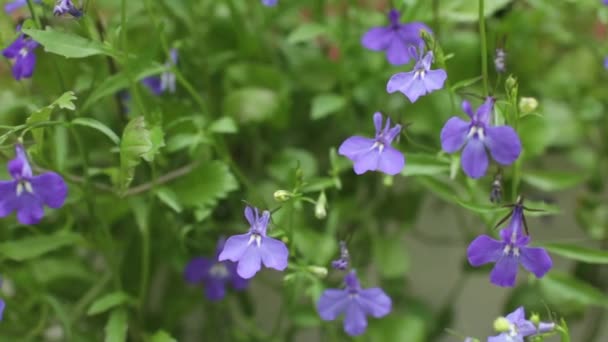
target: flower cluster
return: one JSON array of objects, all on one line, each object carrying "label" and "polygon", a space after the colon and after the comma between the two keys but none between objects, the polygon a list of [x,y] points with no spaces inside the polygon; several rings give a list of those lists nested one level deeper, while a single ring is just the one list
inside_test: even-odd
[{"label": "flower cluster", "polygon": [[82,11],[77,8],[73,3],[72,0],[57,0],[56,4],[54,8],[53,13],[55,16],[61,16],[66,14],[70,14],[72,16],[77,18],[82,16]]},{"label": "flower cluster", "polygon": [[501,334],[494,336],[488,337],[488,342],[512,342],[519,341],[523,342],[524,338],[549,332],[555,330],[555,324],[553,323],[538,322],[536,324],[529,320],[526,320],[525,315],[525,311],[523,307],[520,307],[505,317],[501,317],[495,321],[495,329]]}]

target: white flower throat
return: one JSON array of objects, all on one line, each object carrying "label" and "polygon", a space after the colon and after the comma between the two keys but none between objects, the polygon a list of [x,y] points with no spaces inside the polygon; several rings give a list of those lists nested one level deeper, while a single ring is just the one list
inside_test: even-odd
[{"label": "white flower throat", "polygon": [[17,197],[18,196],[20,196],[23,192],[24,190],[31,194],[33,194],[33,189],[30,182],[24,180],[20,180],[17,185],[16,190]]}]

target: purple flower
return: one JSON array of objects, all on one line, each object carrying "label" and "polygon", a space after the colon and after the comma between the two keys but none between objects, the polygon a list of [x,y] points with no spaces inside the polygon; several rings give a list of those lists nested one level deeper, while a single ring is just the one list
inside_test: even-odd
[{"label": "purple flower", "polygon": [[504,73],[506,70],[506,52],[501,48],[497,48],[495,52],[495,56],[494,60],[495,68],[498,73]]},{"label": "purple flower", "polygon": [[237,271],[238,275],[246,279],[253,277],[260,269],[262,264],[267,267],[282,271],[287,267],[289,253],[286,245],[282,242],[266,235],[267,228],[270,218],[270,211],[263,211],[260,217],[258,209],[247,206],[245,209],[245,216],[250,225],[249,233],[245,234],[232,236],[227,240],[223,249],[218,257],[218,261],[230,260],[234,262],[238,262]]},{"label": "purple flower", "polygon": [[36,62],[36,58],[34,51],[39,44],[30,38],[26,38],[22,33],[13,43],[3,50],[2,55],[7,58],[14,60],[12,71],[14,77],[17,81],[23,78],[29,78],[32,76]]},{"label": "purple flower", "polygon": [[[4,7],[6,13],[9,14],[13,12],[22,7],[27,5],[27,0],[14,0],[14,1],[6,3]],[[36,3],[40,3],[41,0],[35,0],[32,2]]]},{"label": "purple flower", "polygon": [[[608,69],[608,57],[605,57],[604,60],[604,68],[607,69]],[[605,0],[607,1],[608,1],[608,0]]]},{"label": "purple flower", "polygon": [[424,43],[420,31],[424,30],[430,33],[432,32],[425,24],[418,22],[414,22],[406,24],[399,23],[400,14],[397,10],[393,9],[388,14],[390,25],[386,27],[375,27],[366,32],[360,41],[365,48],[375,51],[386,51],[387,58],[390,64],[395,65],[407,64],[413,56],[410,55],[409,46],[418,46]]},{"label": "purple flower", "polygon": [[378,288],[362,289],[354,271],[351,271],[345,278],[346,289],[329,289],[325,290],[319,299],[317,305],[317,309],[321,319],[328,321],[335,320],[339,316],[344,313],[344,331],[351,336],[355,336],[363,334],[367,327],[367,316],[372,316],[378,318],[385,316],[391,311],[392,303],[390,297],[387,296],[382,289]]},{"label": "purple flower", "polygon": [[23,224],[35,224],[41,221],[44,214],[43,205],[53,208],[58,208],[62,206],[67,196],[67,187],[61,176],[53,172],[46,172],[37,176],[33,175],[27,156],[22,145],[16,145],[16,158],[12,160],[8,163],[8,170],[13,179],[10,181],[0,181],[0,217],[5,217],[16,210],[18,221]]},{"label": "purple flower", "polygon": [[55,16],[59,16],[67,14],[69,14],[77,18],[82,16],[82,11],[77,8],[76,7],[71,0],[57,0],[54,8],[53,13]]},{"label": "purple flower", "polygon": [[334,269],[342,270],[346,270],[348,268],[350,261],[350,256],[348,250],[344,241],[340,241],[340,258],[331,262],[331,264]]},{"label": "purple flower", "polygon": [[217,257],[224,247],[225,240],[221,238],[218,242],[216,254],[215,258],[199,257],[192,259],[186,267],[184,273],[185,279],[188,283],[195,284],[202,283],[205,288],[205,294],[209,300],[214,301],[223,299],[226,291],[225,288],[228,283],[231,283],[234,288],[238,290],[244,290],[248,285],[248,280],[244,279],[237,274],[236,269],[237,267],[235,263],[228,261],[217,262]]},{"label": "purple flower", "polygon": [[3,314],[5,307],[5,303],[1,298],[0,300],[0,320],[1,322],[3,318]]},{"label": "purple flower", "polygon": [[411,46],[410,51],[417,61],[412,71],[399,73],[392,76],[388,81],[386,89],[389,94],[398,91],[402,93],[413,103],[421,96],[442,88],[447,77],[447,73],[443,69],[431,70],[430,68],[433,61],[433,53],[429,50],[424,56],[422,47],[418,54],[415,48]]},{"label": "purple flower", "polygon": [[520,307],[505,317],[506,329],[500,335],[488,337],[488,342],[524,342],[524,338],[528,336],[545,333],[553,330],[556,324],[552,323],[548,323],[540,322],[538,327],[534,325],[531,321],[525,319],[525,312],[523,307]]},{"label": "purple flower", "polygon": [[[142,80],[142,83],[146,86],[156,95],[160,95],[166,91],[173,93],[176,91],[176,78],[175,74],[171,71],[165,71],[159,76],[155,76],[147,77]],[[176,49],[171,49],[170,54],[170,60],[165,63],[165,67],[168,69],[176,65],[178,61],[178,53]]]},{"label": "purple flower", "polygon": [[398,124],[391,128],[390,118],[387,117],[385,128],[382,130],[382,124],[383,118],[381,112],[376,112],[373,117],[373,121],[376,129],[376,135],[374,139],[357,136],[350,137],[343,142],[339,148],[339,154],[345,156],[353,161],[355,173],[359,175],[369,171],[380,171],[389,175],[394,175],[399,173],[403,168],[405,164],[405,159],[402,153],[391,146],[392,141],[401,132],[401,126]]},{"label": "purple flower", "polygon": [[521,263],[524,268],[539,278],[544,276],[548,272],[552,266],[552,261],[549,255],[545,249],[537,247],[528,247],[531,238],[522,232],[522,228],[524,219],[523,210],[523,204],[516,204],[513,210],[511,220],[508,226],[500,232],[502,241],[495,240],[486,235],[481,235],[471,242],[467,250],[467,256],[470,264],[475,267],[490,263],[496,263],[490,275],[490,281],[497,286],[506,287],[511,287],[515,285],[516,277],[518,270],[518,264]]},{"label": "purple flower", "polygon": [[602,0],[602,2],[604,5],[608,5],[608,0]]},{"label": "purple flower", "polygon": [[479,178],[485,175],[489,163],[486,148],[494,160],[502,165],[510,165],[518,158],[521,152],[521,142],[515,130],[509,126],[494,126],[490,125],[494,102],[493,98],[489,97],[478,109],[474,115],[471,106],[468,101],[463,101],[462,106],[463,111],[469,115],[471,121],[467,122],[457,117],[451,117],[445,124],[440,133],[442,148],[446,153],[455,153],[463,147],[461,163],[464,171],[470,178]]},{"label": "purple flower", "polygon": [[266,6],[276,6],[278,2],[278,0],[262,0],[262,4]]}]

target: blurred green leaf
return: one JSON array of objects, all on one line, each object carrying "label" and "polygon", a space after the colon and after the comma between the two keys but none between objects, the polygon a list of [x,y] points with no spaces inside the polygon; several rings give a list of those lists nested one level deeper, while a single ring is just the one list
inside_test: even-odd
[{"label": "blurred green leaf", "polygon": [[261,88],[244,88],[230,93],[224,98],[224,113],[238,119],[236,120],[243,123],[252,122],[261,122],[269,119],[276,113],[279,108],[279,100],[277,94],[272,90]]},{"label": "blurred green leaf", "polygon": [[334,237],[327,234],[323,234],[307,228],[301,228],[294,231],[294,242],[298,250],[308,259],[313,263],[319,265],[326,265],[336,253],[338,244]]},{"label": "blurred green leaf", "polygon": [[125,309],[119,308],[114,310],[113,310],[109,317],[108,321],[105,327],[105,342],[122,342],[127,340],[128,320],[127,313]]},{"label": "blurred green leaf", "polygon": [[232,133],[236,133],[238,132],[238,128],[236,124],[232,118],[228,117],[223,117],[214,121],[210,124],[209,129],[211,132],[218,133],[228,134]]},{"label": "blurred green leaf", "polygon": [[392,314],[377,320],[373,320],[370,324],[368,335],[371,341],[396,341],[419,342],[423,342],[427,341],[427,326],[424,318],[411,314],[392,313]]},{"label": "blurred green leaf", "polygon": [[203,207],[214,206],[217,201],[226,197],[227,194],[238,189],[238,183],[228,168],[224,163],[217,161],[203,163],[187,175],[177,180],[170,185],[182,205]]},{"label": "blurred green leaf", "polygon": [[22,32],[28,35],[43,46],[47,52],[57,54],[69,58],[82,58],[97,55],[117,56],[116,52],[110,47],[101,43],[84,38],[74,34],[61,32],[50,29],[45,30],[31,29],[23,29]]},{"label": "blurred green leaf", "polygon": [[310,41],[320,35],[325,34],[326,30],[325,26],[317,23],[305,23],[297,28],[289,34],[287,38],[287,42],[291,44]]},{"label": "blurred green leaf", "polygon": [[165,204],[177,213],[181,213],[182,209],[181,205],[177,196],[170,188],[166,187],[160,187],[162,188],[157,188],[156,193],[157,197]]},{"label": "blurred green leaf", "polygon": [[429,176],[443,173],[447,174],[450,169],[450,161],[430,154],[418,153],[408,153],[406,157],[406,165],[401,173],[403,176],[415,176],[424,175]]},{"label": "blurred green leaf", "polygon": [[94,315],[105,312],[113,308],[133,300],[129,295],[121,291],[109,293],[94,301],[89,308],[86,315]]},{"label": "blurred green leaf", "polygon": [[373,246],[373,256],[375,263],[383,266],[378,268],[378,272],[385,278],[397,278],[406,275],[409,269],[409,257],[405,245],[399,238],[393,237],[377,237],[372,240]]},{"label": "blurred green leaf", "polygon": [[608,307],[608,295],[595,287],[568,274],[553,271],[540,280],[540,287],[547,297],[548,300],[555,301],[566,307],[570,305],[595,306]]},{"label": "blurred green leaf", "polygon": [[544,243],[539,245],[545,248],[550,252],[570,259],[593,264],[608,264],[608,251],[595,249],[564,243]]},{"label": "blurred green leaf", "polygon": [[473,85],[481,80],[482,80],[482,76],[477,76],[472,78],[463,80],[457,82],[451,87],[451,91],[454,92],[462,88],[465,88]]},{"label": "blurred green leaf", "polygon": [[[441,8],[441,15],[446,19],[457,22],[475,22],[478,20],[479,10],[479,2],[476,0],[450,0],[452,1],[443,2]],[[485,1],[484,12],[485,17],[490,16],[502,8],[506,7],[512,0],[494,0],[490,1]]]},{"label": "blurred green leaf", "polygon": [[55,250],[78,243],[82,240],[81,236],[74,233],[59,232],[51,235],[41,235],[0,243],[0,254],[9,259],[17,261],[22,261],[38,257]]},{"label": "blurred green leaf", "polygon": [[316,96],[312,99],[311,116],[312,120],[317,120],[325,117],[331,114],[338,112],[344,108],[346,104],[346,100],[343,96],[332,94],[321,94]]},{"label": "blurred green leaf", "polygon": [[106,125],[95,119],[82,117],[83,118],[77,118],[71,121],[71,124],[76,125],[92,128],[100,132],[110,139],[114,144],[119,145],[120,143],[120,138],[108,127]]},{"label": "blurred green leaf", "polygon": [[581,184],[586,179],[586,175],[580,172],[576,173],[575,172],[555,171],[531,171],[530,170],[523,172],[522,177],[523,181],[541,190],[549,192],[554,191],[562,190]]},{"label": "blurred green leaf", "polygon": [[178,342],[178,340],[174,338],[167,332],[163,330],[159,330],[151,337],[150,341],[153,342]]}]

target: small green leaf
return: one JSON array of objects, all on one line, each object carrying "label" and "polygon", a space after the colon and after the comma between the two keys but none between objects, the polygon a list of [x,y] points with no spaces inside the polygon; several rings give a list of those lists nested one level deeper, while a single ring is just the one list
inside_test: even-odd
[{"label": "small green leaf", "polygon": [[311,117],[314,121],[325,117],[331,114],[338,112],[344,108],[346,104],[346,100],[343,96],[332,94],[322,94],[314,97],[312,101],[311,113]]},{"label": "small green leaf", "polygon": [[403,176],[414,176],[425,175],[427,176],[439,174],[448,173],[450,169],[450,160],[439,157],[434,155],[421,153],[411,153],[406,155],[406,165],[401,173]]},{"label": "small green leaf", "polygon": [[[31,126],[39,123],[49,121],[53,110],[53,106],[48,106],[38,110],[34,112],[27,118],[26,123]],[[44,139],[44,128],[36,128],[31,130],[32,135],[35,142],[39,148],[42,146]]]},{"label": "small green leaf", "polygon": [[593,306],[608,307],[608,295],[595,287],[568,274],[556,272],[551,272],[540,280],[540,287],[547,297],[548,300],[557,301],[561,305],[565,305],[574,306],[578,305],[585,306]]},{"label": "small green leaf", "polygon": [[205,207],[214,206],[219,199],[225,198],[227,194],[238,189],[238,183],[228,168],[224,163],[217,161],[203,163],[187,175],[177,180],[171,184],[171,188],[179,199],[182,205],[194,207]]},{"label": "small green leaf", "polygon": [[117,292],[109,293],[94,301],[88,310],[86,315],[94,315],[105,312],[111,309],[133,300],[129,295],[123,292],[119,291]]},{"label": "small green leaf", "polygon": [[458,90],[462,88],[465,88],[471,86],[476,83],[482,79],[482,76],[478,76],[473,78],[462,80],[452,85],[451,90],[453,92]]},{"label": "small green leaf", "polygon": [[223,117],[216,120],[209,125],[209,131],[216,133],[229,134],[238,132],[238,128],[234,120],[230,117]]},{"label": "small green leaf", "polygon": [[119,308],[112,311],[105,327],[105,342],[122,342],[127,340],[128,320],[126,309]]},{"label": "small green leaf", "polygon": [[382,265],[378,270],[383,277],[388,278],[396,278],[404,276],[407,272],[409,268],[409,258],[404,244],[400,239],[393,237],[377,237],[372,240],[373,244],[373,258],[378,265]]},{"label": "small green leaf", "polygon": [[42,235],[31,237],[0,243],[0,254],[9,259],[17,261],[23,261],[37,257],[63,247],[75,244],[81,241],[80,235],[72,233],[59,232],[51,235]]},{"label": "small green leaf", "polygon": [[174,191],[167,187],[161,187],[156,190],[156,194],[159,199],[165,204],[172,209],[177,213],[180,213],[183,209],[181,205],[177,196]]},{"label": "small green leaf", "polygon": [[317,23],[307,23],[298,27],[288,35],[287,40],[288,43],[293,44],[304,42],[312,40],[318,36],[324,34],[326,30],[325,26]]},{"label": "small green leaf", "polygon": [[369,341],[396,341],[419,342],[423,342],[428,341],[427,337],[428,321],[425,317],[412,314],[404,314],[396,313],[387,316],[380,320],[376,320],[370,323],[369,336]]},{"label": "small green leaf", "polygon": [[583,182],[586,178],[585,174],[581,173],[558,171],[527,171],[522,174],[523,181],[541,190],[549,192],[563,190],[577,185]]},{"label": "small green leaf", "polygon": [[54,101],[53,106],[56,106],[62,109],[67,109],[73,111],[76,109],[74,102],[77,98],[74,92],[72,91],[68,91],[63,94],[56,100]]},{"label": "small green leaf", "polygon": [[608,251],[595,249],[564,243],[545,243],[540,245],[548,250],[549,252],[574,260],[592,264],[608,264]]},{"label": "small green leaf", "polygon": [[223,106],[225,114],[234,117],[240,122],[259,122],[264,121],[272,117],[279,110],[279,99],[276,93],[269,89],[253,87],[249,87],[231,92],[225,97]]},{"label": "small green leaf", "polygon": [[98,42],[90,40],[74,34],[61,32],[50,29],[45,30],[31,29],[22,29],[22,32],[30,36],[44,47],[47,52],[54,53],[69,58],[82,58],[97,55],[101,55],[116,56],[116,53],[108,46]]},{"label": "small green leaf", "polygon": [[152,148],[147,152],[142,155],[142,158],[148,162],[153,162],[154,158],[159,152],[160,148],[165,147],[164,137],[164,133],[161,127],[157,125],[153,125],[150,130],[150,139],[152,144]]},{"label": "small green leaf", "polygon": [[100,132],[110,139],[114,144],[119,145],[120,143],[120,138],[108,127],[104,124],[95,119],[82,117],[83,118],[77,118],[72,121],[71,120],[71,124],[76,125],[92,128]]},{"label": "small green leaf", "polygon": [[159,330],[152,336],[150,341],[153,342],[178,342],[178,340],[174,338],[167,332],[163,330]]},{"label": "small green leaf", "polygon": [[119,177],[119,185],[122,190],[126,190],[133,179],[135,168],[140,163],[142,158],[149,162],[153,160],[155,155],[164,144],[163,134],[162,130],[159,126],[155,126],[150,129],[148,124],[142,115],[133,119],[125,127],[120,145],[120,155],[121,167]]},{"label": "small green leaf", "polygon": [[476,203],[472,203],[461,200],[457,198],[456,203],[462,207],[474,212],[484,214],[486,213],[505,212],[505,213],[511,209],[500,206],[490,205],[484,205]]}]

